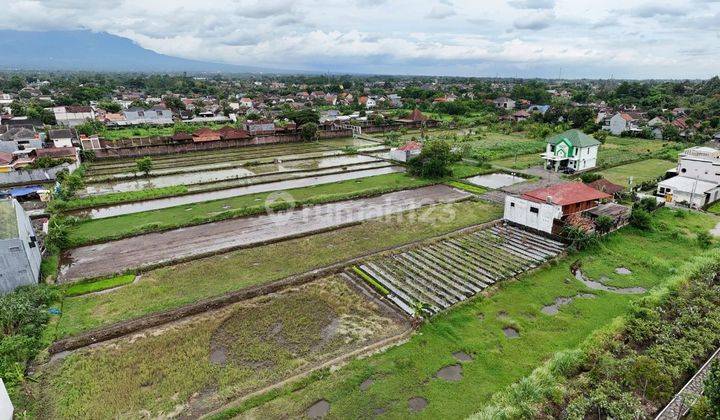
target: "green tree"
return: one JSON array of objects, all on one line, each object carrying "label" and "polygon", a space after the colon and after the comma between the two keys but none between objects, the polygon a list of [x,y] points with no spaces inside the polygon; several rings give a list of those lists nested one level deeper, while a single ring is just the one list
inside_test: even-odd
[{"label": "green tree", "polygon": [[306,122],[300,126],[300,132],[301,138],[305,141],[313,141],[317,139],[318,133],[318,125],[313,122]]},{"label": "green tree", "polygon": [[444,140],[438,139],[436,140],[431,140],[425,143],[420,154],[412,159],[408,162],[410,173],[425,178],[440,178],[452,175],[452,171],[450,165],[453,160],[450,144]]},{"label": "green tree", "polygon": [[118,113],[122,109],[120,104],[114,101],[102,101],[98,103],[98,107],[107,111],[107,112],[114,113]]},{"label": "green tree", "polygon": [[153,166],[153,162],[151,158],[149,157],[142,157],[144,158],[137,159],[135,163],[136,163],[136,167],[138,171],[143,173],[146,177],[149,176]]}]

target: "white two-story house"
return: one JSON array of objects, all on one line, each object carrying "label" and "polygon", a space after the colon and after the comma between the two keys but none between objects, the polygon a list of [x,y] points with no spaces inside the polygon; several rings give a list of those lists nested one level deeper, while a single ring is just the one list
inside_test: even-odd
[{"label": "white two-story house", "polygon": [[571,171],[571,172],[587,170],[596,167],[598,150],[601,143],[592,137],[576,129],[572,129],[551,137],[547,139],[546,152],[540,155],[546,162],[545,167],[550,170],[557,171]]}]

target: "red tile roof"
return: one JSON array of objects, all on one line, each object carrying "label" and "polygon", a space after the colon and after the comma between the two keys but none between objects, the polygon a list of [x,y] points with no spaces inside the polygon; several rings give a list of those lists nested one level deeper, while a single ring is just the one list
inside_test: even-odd
[{"label": "red tile roof", "polygon": [[419,143],[414,141],[409,141],[404,145],[398,148],[398,150],[404,151],[421,150],[423,146]]},{"label": "red tile roof", "polygon": [[11,153],[1,152],[0,153],[0,164],[7,164],[11,163],[13,159],[13,155]]},{"label": "red tile roof", "polygon": [[613,195],[624,190],[624,187],[613,183],[605,179],[601,179],[588,183],[587,185],[599,191],[609,194]]},{"label": "red tile roof", "polygon": [[61,147],[59,148],[53,147],[51,148],[47,148],[35,149],[36,156],[39,157],[64,158],[75,158],[76,156],[75,147]]},{"label": "red tile roof", "polygon": [[560,205],[562,206],[596,200],[612,198],[608,194],[601,192],[585,184],[578,182],[568,182],[545,188],[538,189],[526,192],[522,197],[526,199],[538,202],[546,202],[550,200],[552,204]]}]

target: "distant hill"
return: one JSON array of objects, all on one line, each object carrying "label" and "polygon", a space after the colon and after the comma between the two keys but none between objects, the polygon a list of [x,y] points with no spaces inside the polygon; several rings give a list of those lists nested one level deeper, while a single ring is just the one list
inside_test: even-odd
[{"label": "distant hill", "polygon": [[0,70],[68,70],[162,72],[206,72],[251,73],[263,72],[270,73],[289,73],[289,71],[191,60],[163,55],[141,47],[129,39],[105,33],[98,33],[85,30],[69,31],[24,31],[0,30]]}]

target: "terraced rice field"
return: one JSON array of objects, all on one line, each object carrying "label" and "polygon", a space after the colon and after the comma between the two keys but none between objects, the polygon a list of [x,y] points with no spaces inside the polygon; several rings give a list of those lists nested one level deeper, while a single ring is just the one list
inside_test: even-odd
[{"label": "terraced rice field", "polygon": [[[467,234],[449,238],[401,253],[369,260],[358,265],[359,269],[372,278],[390,292],[387,297],[408,314],[413,314],[419,309],[428,315],[432,315],[474,295],[491,285],[504,279],[518,275],[537,266],[561,253],[565,247],[561,243],[513,226],[497,224],[491,227]],[[346,274],[359,277],[356,272],[348,270]]]}]

